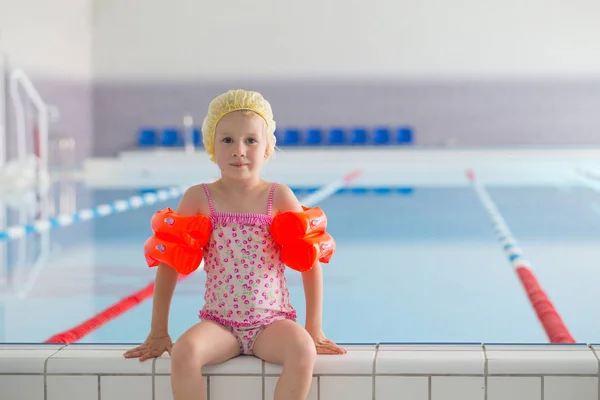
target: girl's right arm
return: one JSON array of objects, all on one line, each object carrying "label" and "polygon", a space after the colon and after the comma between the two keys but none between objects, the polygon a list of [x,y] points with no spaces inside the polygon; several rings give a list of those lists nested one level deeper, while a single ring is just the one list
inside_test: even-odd
[{"label": "girl's right arm", "polygon": [[172,268],[164,263],[160,263],[157,270],[153,294],[153,304],[150,337],[163,337],[168,336],[168,326],[169,312],[172,298],[179,274]]},{"label": "girl's right arm", "polygon": [[[153,297],[153,305],[150,332],[144,343],[139,346],[129,350],[123,355],[127,358],[139,357],[141,361],[154,357],[158,357],[166,351],[170,353],[172,344],[168,331],[169,310],[179,274],[172,268],[166,264],[160,263],[157,268]],[[183,216],[191,216],[200,213],[205,213],[207,206],[206,198],[200,186],[195,186],[186,190],[181,199],[176,212]]]},{"label": "girl's right arm", "polygon": [[[168,336],[168,326],[169,312],[172,298],[179,274],[172,268],[164,263],[160,263],[156,274],[153,298],[153,308],[150,335],[155,337]],[[197,214],[203,212],[203,198],[204,196],[201,186],[195,186],[186,190],[183,195],[176,211],[180,216],[192,216]]]}]

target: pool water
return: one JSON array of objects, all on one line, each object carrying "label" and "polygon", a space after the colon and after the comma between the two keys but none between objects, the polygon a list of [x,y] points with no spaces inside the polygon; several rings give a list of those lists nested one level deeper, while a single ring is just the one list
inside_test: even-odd
[{"label": "pool water", "polygon": [[[320,202],[328,217],[329,231],[337,241],[337,251],[330,264],[324,265],[324,331],[332,340],[343,343],[411,342],[547,342],[547,338],[512,268],[493,233],[490,221],[472,187],[397,187],[380,185],[376,188],[343,190]],[[145,266],[142,245],[150,233],[150,218],[157,209],[177,206],[177,198],[52,230],[47,235],[50,250],[45,261],[35,265],[43,238],[39,234],[2,244],[3,282],[0,301],[0,342],[42,342],[57,333],[72,328],[152,282],[155,271]],[[593,342],[600,327],[600,303],[596,294],[596,283],[600,277],[600,245],[600,194],[584,187],[504,187],[486,187],[541,283],[578,342]],[[150,298],[84,337],[80,343],[133,343],[143,341],[149,331],[152,303]],[[177,285],[170,312],[170,332],[174,340],[198,320],[198,312],[203,303],[204,271],[198,271]],[[138,189],[98,190],[78,184],[69,187],[69,197],[58,187],[49,201],[56,210],[66,201],[78,210],[140,194]],[[304,322],[305,310],[301,276],[289,269],[287,276],[293,304],[297,310],[300,324]],[[18,224],[22,214],[14,204],[7,207],[8,225]],[[296,193],[301,200],[311,191],[299,189]],[[35,210],[24,218],[31,222]]]}]

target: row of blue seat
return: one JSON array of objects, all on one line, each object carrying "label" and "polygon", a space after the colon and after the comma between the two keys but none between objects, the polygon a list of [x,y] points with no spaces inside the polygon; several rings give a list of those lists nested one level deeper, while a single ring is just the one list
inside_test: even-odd
[{"label": "row of blue seat", "polygon": [[[152,128],[141,128],[138,133],[137,144],[140,147],[153,147],[157,146],[172,147],[180,146],[184,145],[185,141],[183,130],[180,128],[167,127],[162,129]],[[201,146],[202,144],[200,130],[196,127],[193,131],[193,142],[195,146]]]},{"label": "row of blue seat", "polygon": [[[295,128],[289,128],[276,131],[277,146],[308,146],[331,145],[337,146],[350,145],[408,145],[413,143],[413,130],[409,127],[399,127],[395,128],[385,127],[376,127],[372,129],[360,127],[352,128],[332,128],[328,129],[314,128],[303,130]],[[168,127],[163,129],[143,128],[139,131],[137,143],[139,147],[153,147],[157,146],[174,147],[184,145],[185,141],[183,130],[179,128]],[[196,127],[193,131],[193,142],[195,146],[202,146],[201,133]]]}]

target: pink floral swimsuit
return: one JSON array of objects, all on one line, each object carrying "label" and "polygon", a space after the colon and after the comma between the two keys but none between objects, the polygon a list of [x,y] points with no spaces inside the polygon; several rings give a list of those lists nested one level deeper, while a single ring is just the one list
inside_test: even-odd
[{"label": "pink floral swimsuit", "polygon": [[205,249],[204,268],[207,274],[204,299],[205,303],[198,316],[202,319],[214,321],[228,328],[239,341],[241,354],[251,354],[256,337],[270,323],[284,319],[296,320],[296,312],[290,303],[289,295],[284,274],[286,266],[279,259],[279,247],[274,241],[270,233],[270,226],[273,219],[272,214],[273,194],[277,184],[275,182],[270,188],[267,214],[251,214],[216,212],[207,185],[202,185],[208,199],[213,230]]}]

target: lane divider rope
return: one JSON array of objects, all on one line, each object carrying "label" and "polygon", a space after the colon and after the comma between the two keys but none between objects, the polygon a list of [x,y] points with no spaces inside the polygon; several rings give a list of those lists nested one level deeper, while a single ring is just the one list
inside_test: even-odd
[{"label": "lane divider rope", "polygon": [[69,226],[73,224],[111,215],[154,204],[158,202],[180,197],[191,185],[182,185],[130,197],[126,199],[117,200],[108,204],[101,204],[95,207],[88,209],[84,209],[72,214],[67,214],[43,220],[38,220],[30,224],[22,225],[17,225],[9,227],[5,230],[0,231],[0,242],[21,238],[32,234],[45,232],[52,229]]},{"label": "lane divider rope", "polygon": [[518,246],[517,242],[504,219],[486,190],[477,180],[473,170],[468,170],[466,174],[491,221],[493,226],[493,230],[496,235],[509,262],[514,269],[543,328],[551,343],[577,343],[574,339],[551,301],[532,271],[530,263],[526,260],[522,251]]}]

